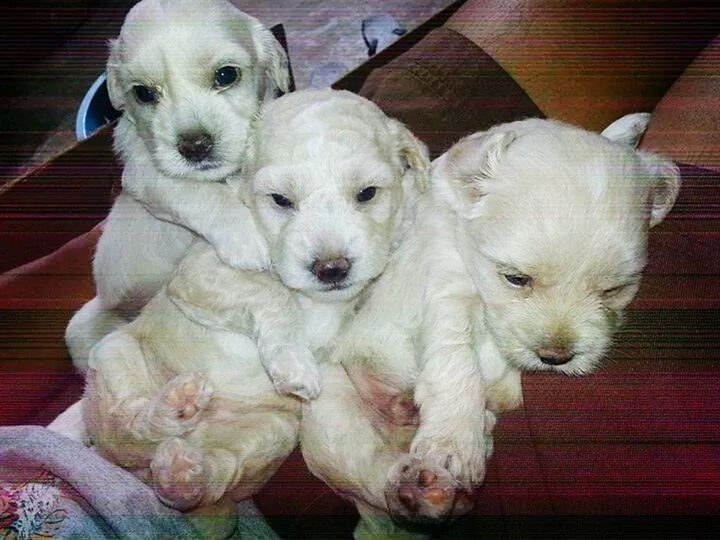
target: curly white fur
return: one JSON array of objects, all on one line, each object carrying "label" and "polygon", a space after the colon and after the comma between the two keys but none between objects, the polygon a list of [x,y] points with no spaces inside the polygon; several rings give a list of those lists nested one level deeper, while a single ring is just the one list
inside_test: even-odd
[{"label": "curly white fur", "polygon": [[[370,102],[352,94],[327,90],[300,92],[283,97],[267,106],[255,125],[256,133],[246,167],[247,179],[234,185],[254,214],[270,248],[277,274],[236,269],[223,263],[212,246],[200,239],[192,246],[169,281],[132,322],[107,336],[91,351],[86,392],[82,405],[90,439],[104,455],[141,475],[150,475],[160,498],[181,510],[212,503],[227,493],[234,498],[244,498],[259,488],[296,444],[301,403],[274,390],[312,399],[320,389],[312,353],[328,348],[344,321],[352,315],[358,294],[382,272],[406,222],[402,218],[426,182],[430,164],[424,147],[399,123],[388,118]],[[333,255],[352,259],[352,269],[338,287],[329,287],[312,272],[312,260]],[[293,199],[293,208],[278,206],[271,195],[281,193]],[[358,192],[370,186],[378,187],[372,200],[358,201]]]},{"label": "curly white fur", "polygon": [[[661,220],[673,205],[679,186],[678,170],[672,163],[581,129],[548,120],[528,120],[499,126],[463,139],[433,163],[431,190],[420,202],[413,228],[339,341],[332,357],[342,365],[327,365],[323,371],[325,390],[318,400],[304,406],[301,436],[304,455],[313,472],[357,503],[364,520],[357,534],[388,524],[387,533],[395,531],[385,512],[397,519],[436,521],[467,510],[464,490],[483,480],[486,456],[491,452],[493,413],[521,404],[520,369],[542,369],[577,375],[592,371],[606,352],[623,310],[636,293],[645,256],[648,229]],[[397,405],[405,395],[413,396],[419,410],[419,422],[399,445],[394,443],[405,419],[379,418],[371,402]],[[626,118],[609,132],[632,146],[638,139],[617,126],[636,126]],[[554,366],[543,361],[544,350],[554,347],[567,350]]]},{"label": "curly white fur", "polygon": [[[238,173],[243,161],[250,122],[265,99],[272,97],[276,89],[288,91],[287,59],[281,46],[257,20],[243,13],[225,0],[142,0],[129,11],[118,39],[111,42],[107,71],[108,90],[114,107],[124,111],[115,131],[115,148],[125,164],[122,179],[123,192],[116,200],[106,222],[93,264],[98,297],[84,306],[70,322],[65,339],[76,366],[85,370],[89,349],[107,333],[128,321],[128,312],[139,309],[159,290],[196,236],[203,237],[213,245],[224,262],[240,268],[260,269],[268,266],[267,247],[255,226],[248,209],[240,203],[225,179]],[[212,147],[208,156],[200,162],[181,155],[181,137],[197,133],[207,133]],[[214,83],[215,71],[227,66],[237,70],[237,81],[221,87]],[[148,88],[158,97],[155,102],[143,103],[135,93],[138,87]]]}]

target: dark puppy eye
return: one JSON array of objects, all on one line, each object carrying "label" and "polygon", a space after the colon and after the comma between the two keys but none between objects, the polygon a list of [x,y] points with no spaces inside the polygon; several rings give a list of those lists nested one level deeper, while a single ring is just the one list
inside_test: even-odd
[{"label": "dark puppy eye", "polygon": [[294,206],[292,201],[283,195],[274,193],[271,196],[277,206],[284,208],[293,208]]},{"label": "dark puppy eye", "polygon": [[240,75],[238,68],[231,66],[223,66],[216,71],[214,77],[214,86],[217,88],[222,88],[230,86],[238,80]]},{"label": "dark puppy eye", "polygon": [[138,102],[145,104],[156,103],[159,99],[158,93],[153,89],[149,87],[141,85],[137,85],[133,87],[133,91],[135,95]]},{"label": "dark puppy eye", "polygon": [[362,203],[367,202],[374,198],[378,189],[375,186],[371,186],[364,189],[357,193],[356,198],[357,201]]},{"label": "dark puppy eye", "polygon": [[532,285],[533,281],[531,277],[524,274],[505,274],[504,277],[512,286],[523,288]]}]

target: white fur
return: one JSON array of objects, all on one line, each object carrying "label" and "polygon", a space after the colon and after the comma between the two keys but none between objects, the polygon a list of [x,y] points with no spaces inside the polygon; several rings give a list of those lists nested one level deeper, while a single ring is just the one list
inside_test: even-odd
[{"label": "white fur", "polygon": [[[592,372],[607,351],[624,308],[636,293],[645,258],[648,228],[661,220],[673,204],[679,185],[678,170],[667,160],[642,153],[587,131],[549,120],[528,120],[499,126],[463,139],[433,163],[431,192],[421,200],[413,227],[340,341],[332,357],[343,365],[325,367],[324,392],[317,401],[305,405],[301,436],[303,452],[312,471],[358,504],[367,530],[385,512],[401,519],[438,521],[469,508],[460,504],[464,488],[482,481],[486,456],[491,452],[493,413],[521,404],[520,369],[542,369],[577,375]],[[397,403],[398,396],[413,395],[419,410],[419,424],[408,445],[393,446],[400,422],[382,424],[373,415],[372,402]],[[565,346],[576,355],[568,363],[552,367],[540,361],[537,350],[552,345]],[[514,287],[504,276],[523,273],[534,279],[529,287]],[[419,467],[436,482],[428,487],[420,483]],[[401,491],[417,503],[414,509],[402,505]],[[615,135],[627,141],[626,133],[617,128]],[[457,483],[450,482],[443,471],[449,472]]]},{"label": "white fur", "polygon": [[[300,401],[273,391],[314,398],[320,387],[312,355],[329,346],[343,323],[352,314],[358,293],[382,272],[405,223],[402,217],[424,184],[430,167],[425,149],[407,130],[366,100],[348,93],[325,90],[291,93],[267,106],[257,122],[255,137],[246,168],[247,182],[237,184],[267,240],[278,274],[235,269],[223,263],[210,245],[200,239],[191,247],[170,280],[132,322],[107,336],[91,350],[86,393],[82,404],[90,438],[104,455],[142,476],[151,476],[158,495],[167,503],[182,510],[215,502],[226,493],[237,499],[251,495],[273,472],[297,442]],[[313,258],[331,255],[351,257],[354,266],[341,288],[328,290],[308,268]],[[375,199],[364,203],[356,201],[357,192],[370,185],[380,186]],[[286,210],[274,204],[271,193],[292,195],[296,207]]]},{"label": "white fur", "polygon": [[606,138],[633,148],[637,147],[649,124],[651,117],[651,113],[633,113],[624,116],[613,122],[600,133]]},{"label": "white fur", "polygon": [[[268,267],[267,249],[248,211],[225,181],[241,169],[250,122],[265,100],[277,90],[288,91],[287,61],[282,47],[262,25],[224,0],[141,0],[128,14],[118,38],[111,43],[108,65],[108,89],[113,106],[124,111],[115,132],[115,147],[125,165],[122,178],[123,192],[117,199],[106,222],[93,265],[98,298],[84,307],[69,324],[65,339],[77,368],[86,368],[88,350],[105,334],[126,320],[108,311],[139,309],[158,291],[196,236],[203,237],[214,246],[223,261],[239,268],[258,269]],[[179,136],[200,131],[208,133],[213,139],[212,155],[202,162],[191,162],[178,153]],[[224,65],[239,68],[240,78],[229,87],[218,88],[213,83],[215,71]],[[153,89],[159,97],[157,103],[140,103],[132,89],[139,85]]]}]

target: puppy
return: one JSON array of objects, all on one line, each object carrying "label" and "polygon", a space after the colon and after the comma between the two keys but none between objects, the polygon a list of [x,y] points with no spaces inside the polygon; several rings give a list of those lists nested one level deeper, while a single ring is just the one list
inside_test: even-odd
[{"label": "puppy", "polygon": [[[677,168],[669,161],[572,126],[548,120],[528,120],[501,125],[463,139],[433,163],[431,189],[420,203],[413,228],[341,338],[332,357],[344,366],[328,366],[323,374],[324,390],[318,401],[305,405],[301,437],[304,456],[315,474],[356,502],[362,517],[357,536],[396,533],[387,514],[405,523],[441,522],[472,508],[468,491],[484,478],[486,456],[491,453],[494,412],[516,407],[521,403],[520,370],[548,370],[571,375],[589,374],[606,354],[625,307],[635,295],[645,261],[648,229],[661,221],[673,205],[680,183]],[[638,116],[613,124],[608,132],[632,146],[638,139],[627,131],[648,120]],[[409,441],[396,436],[409,427]],[[413,399],[420,419],[413,419]]]},{"label": "puppy", "polygon": [[85,369],[90,347],[111,330],[128,321],[121,314],[141,308],[161,287],[195,237],[200,236],[213,245],[224,262],[238,268],[262,269],[268,264],[267,249],[252,220],[248,209],[237,202],[226,180],[237,173],[242,165],[250,121],[263,103],[278,91],[288,91],[288,66],[283,48],[259,21],[243,13],[225,0],[142,0],[129,11],[118,39],[111,42],[107,71],[108,92],[114,108],[124,111],[115,131],[115,148],[125,164],[122,179],[123,192],[116,200],[108,218],[93,263],[98,295],[73,317],[66,332],[66,341],[77,368]]},{"label": "puppy", "polygon": [[[382,272],[408,221],[409,209],[428,180],[429,164],[426,148],[397,121],[387,118],[375,105],[350,93],[324,90],[293,93],[268,105],[256,123],[244,174],[247,180],[232,184],[254,214],[268,244],[276,274],[238,270],[224,263],[210,244],[199,239],[189,250],[172,277],[135,320],[104,338],[91,352],[87,387],[83,402],[84,419],[93,443],[109,459],[152,481],[161,500],[181,510],[214,503],[226,493],[235,500],[249,496],[262,485],[296,444],[301,402],[273,391],[272,379],[280,379],[287,389],[306,377],[307,358],[330,344],[343,322],[352,314],[359,293]],[[273,371],[279,364],[289,377],[281,378]],[[261,357],[271,357],[273,364],[263,366]]]}]

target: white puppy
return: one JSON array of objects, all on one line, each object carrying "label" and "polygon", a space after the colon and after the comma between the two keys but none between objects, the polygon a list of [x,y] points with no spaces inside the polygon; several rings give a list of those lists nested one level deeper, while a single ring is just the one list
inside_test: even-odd
[{"label": "white puppy", "polygon": [[[608,349],[623,310],[636,293],[645,259],[648,228],[660,222],[671,208],[679,188],[678,170],[671,162],[583,130],[550,120],[528,120],[499,126],[465,138],[434,162],[431,190],[420,203],[415,224],[340,341],[334,355],[344,366],[328,366],[324,373],[324,391],[318,400],[305,406],[301,438],[304,455],[312,471],[356,502],[363,518],[357,534],[389,534],[391,525],[384,513],[412,522],[442,521],[471,508],[466,490],[483,480],[494,415],[485,411],[512,408],[521,403],[520,370],[529,368],[577,375],[592,372]],[[637,141],[615,123],[609,132],[631,144]],[[419,410],[419,423],[413,419],[412,399]],[[636,125],[626,118],[628,130]]]},{"label": "white puppy", "polygon": [[[387,118],[375,105],[350,93],[324,90],[293,93],[270,104],[258,119],[246,166],[248,181],[237,184],[269,244],[276,274],[235,269],[223,263],[209,244],[199,240],[188,252],[171,278],[134,321],[105,337],[91,352],[83,413],[92,440],[104,455],[144,477],[150,476],[161,499],[180,510],[215,502],[226,493],[236,499],[249,496],[263,484],[296,443],[300,402],[272,391],[275,366],[294,376],[281,382],[291,388],[295,380],[304,380],[309,353],[327,346],[353,310],[358,293],[382,272],[407,222],[408,209],[428,180],[429,166],[426,149],[397,121]],[[269,365],[261,365],[264,355],[273,359]]]},{"label": "white puppy", "polygon": [[235,267],[257,269],[267,267],[267,249],[252,220],[248,208],[238,203],[226,181],[241,168],[250,121],[265,100],[288,88],[288,66],[283,48],[260,22],[238,10],[227,0],[142,0],[129,11],[118,39],[112,41],[107,70],[107,86],[114,107],[124,111],[115,131],[115,147],[125,165],[122,178],[123,192],[116,200],[104,227],[93,265],[98,296],[78,311],[67,329],[66,340],[76,367],[85,369],[89,348],[107,333],[126,321],[118,311],[139,309],[158,291],[195,237],[200,235],[213,245],[223,261]]}]

